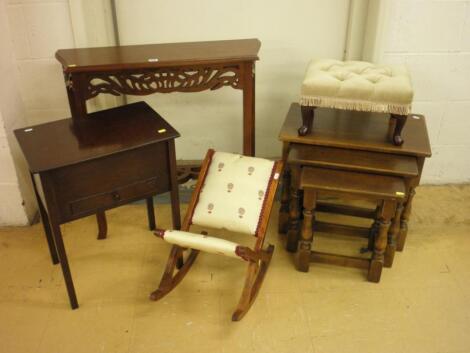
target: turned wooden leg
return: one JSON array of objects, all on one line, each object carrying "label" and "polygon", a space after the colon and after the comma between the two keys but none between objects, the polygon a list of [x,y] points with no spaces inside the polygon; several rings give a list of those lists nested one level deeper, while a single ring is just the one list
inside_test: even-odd
[{"label": "turned wooden leg", "polygon": [[281,199],[281,203],[279,213],[278,228],[278,232],[283,234],[288,231],[289,221],[289,197],[291,180],[290,171],[288,168],[285,168],[283,176],[282,186]]},{"label": "turned wooden leg", "polygon": [[375,218],[370,230],[369,234],[368,243],[368,249],[369,251],[373,251],[375,242],[375,240],[379,227],[379,222],[380,212],[381,206],[377,206],[375,213]]},{"label": "turned wooden leg", "polygon": [[391,117],[395,122],[395,126],[392,139],[394,144],[398,146],[402,145],[404,141],[401,135],[403,128],[404,127],[407,120],[407,115],[402,115],[392,114]]},{"label": "turned wooden leg", "polygon": [[309,106],[301,106],[302,124],[302,125],[298,130],[298,135],[300,136],[304,136],[310,133],[312,129],[314,117],[314,111],[315,107]]},{"label": "turned wooden leg", "polygon": [[390,220],[394,214],[396,206],[396,202],[389,200],[385,200],[382,207],[380,216],[378,233],[375,240],[374,249],[371,260],[368,275],[368,280],[372,282],[379,282],[381,276],[382,270],[384,263],[384,256],[387,243],[387,236],[390,225]]},{"label": "turned wooden leg", "polygon": [[408,223],[411,213],[412,207],[412,203],[415,193],[414,187],[409,191],[409,195],[403,210],[401,217],[400,231],[399,232],[397,242],[397,246],[396,250],[401,251],[403,250],[406,240],[408,229]]},{"label": "turned wooden leg", "polygon": [[290,252],[295,252],[297,251],[299,236],[300,212],[300,201],[299,180],[300,168],[297,166],[291,168],[290,198],[289,213],[289,222],[287,236],[286,246],[286,250]]},{"label": "turned wooden leg", "polygon": [[392,267],[395,254],[396,248],[397,239],[400,228],[401,215],[403,210],[403,203],[398,203],[395,214],[392,223],[388,232],[387,246],[385,252],[384,267]]},{"label": "turned wooden leg", "polygon": [[96,214],[97,221],[98,227],[98,234],[97,239],[99,240],[106,239],[107,235],[107,223],[106,216],[104,211],[98,211]]},{"label": "turned wooden leg", "polygon": [[316,201],[316,195],[314,191],[304,190],[303,217],[301,233],[301,239],[299,243],[298,248],[296,260],[297,268],[300,271],[304,272],[308,272],[309,268],[311,253],[311,246],[313,239],[313,232],[314,212]]}]

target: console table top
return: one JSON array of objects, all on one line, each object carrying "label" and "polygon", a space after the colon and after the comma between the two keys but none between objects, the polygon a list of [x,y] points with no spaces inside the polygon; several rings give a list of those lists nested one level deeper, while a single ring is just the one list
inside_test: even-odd
[{"label": "console table top", "polygon": [[258,52],[262,43],[257,39],[232,40],[197,42],[171,43],[139,45],[69,49],[62,49],[57,51],[55,56],[62,65],[65,72],[104,71],[141,68],[152,68],[188,65],[198,65],[258,60]]}]

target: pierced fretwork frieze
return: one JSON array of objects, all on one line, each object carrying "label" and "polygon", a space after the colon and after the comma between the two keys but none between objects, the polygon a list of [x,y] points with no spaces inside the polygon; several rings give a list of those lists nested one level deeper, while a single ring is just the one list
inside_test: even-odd
[{"label": "pierced fretwork frieze", "polygon": [[240,71],[238,66],[222,66],[218,68],[211,67],[179,68],[144,69],[137,71],[122,71],[110,73],[92,73],[87,75],[86,80],[86,99],[92,98],[102,93],[106,93],[118,96],[122,94],[137,95],[146,95],[158,92],[162,93],[179,92],[197,92],[207,90],[215,90],[225,86],[230,86],[234,88],[240,88]]}]

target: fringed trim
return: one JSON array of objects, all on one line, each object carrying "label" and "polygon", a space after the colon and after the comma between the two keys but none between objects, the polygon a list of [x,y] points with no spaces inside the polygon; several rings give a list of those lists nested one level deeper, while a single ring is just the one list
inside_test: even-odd
[{"label": "fringed trim", "polygon": [[399,104],[365,101],[348,99],[325,97],[301,96],[300,100],[300,104],[304,106],[309,106],[329,108],[370,112],[387,113],[402,115],[408,115],[411,111],[411,104]]}]

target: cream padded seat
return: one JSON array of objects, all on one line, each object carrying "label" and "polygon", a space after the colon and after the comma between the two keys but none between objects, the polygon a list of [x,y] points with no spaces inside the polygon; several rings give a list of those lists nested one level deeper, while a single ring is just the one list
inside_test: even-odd
[{"label": "cream padded seat", "polygon": [[413,92],[410,76],[407,69],[404,65],[376,65],[368,62],[358,61],[343,61],[328,59],[312,60],[308,66],[305,78],[302,84],[300,104],[304,106],[320,107],[362,111],[381,112],[402,115],[410,114]]},{"label": "cream padded seat", "polygon": [[210,253],[223,255],[234,258],[242,259],[242,257],[236,253],[239,244],[226,240],[206,235],[174,230],[167,230],[165,231],[160,231],[158,235],[169,243],[178,245],[184,248],[189,248],[204,251]]}]

